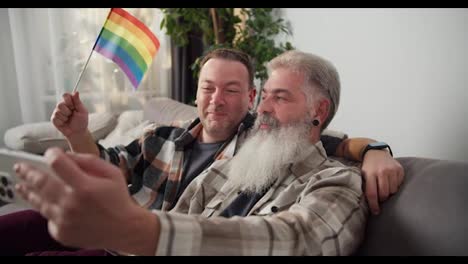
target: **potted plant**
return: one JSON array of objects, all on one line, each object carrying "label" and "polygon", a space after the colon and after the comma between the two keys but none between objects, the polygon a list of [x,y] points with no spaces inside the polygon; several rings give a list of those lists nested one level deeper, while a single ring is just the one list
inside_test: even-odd
[{"label": "potted plant", "polygon": [[[276,9],[270,8],[161,8],[164,15],[161,24],[161,29],[165,28],[168,35],[170,35],[175,45],[183,47],[189,44],[189,39],[194,37],[198,38],[202,41],[204,51],[219,47],[231,47],[239,49],[247,53],[254,59],[255,67],[255,77],[260,83],[261,87],[267,78],[267,71],[264,64],[276,56],[285,51],[293,48],[290,42],[280,43],[275,42],[275,37],[281,34],[290,35],[290,31],[287,26],[285,21],[277,15]],[[190,65],[193,73],[193,78],[198,78],[199,68],[199,63],[202,54],[199,54],[198,58]]]}]

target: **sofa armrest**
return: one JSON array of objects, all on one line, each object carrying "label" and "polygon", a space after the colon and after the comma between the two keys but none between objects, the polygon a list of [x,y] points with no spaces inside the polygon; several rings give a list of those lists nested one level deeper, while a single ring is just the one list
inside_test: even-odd
[{"label": "sofa armrest", "polygon": [[462,162],[431,159],[407,157],[405,158],[397,158],[405,169],[405,180],[399,191],[382,204],[381,214],[377,216],[370,216],[367,228],[366,238],[357,255],[468,255],[468,211],[466,207],[468,203],[468,163]]},{"label": "sofa armrest", "polygon": [[[7,147],[11,149],[24,151],[39,154],[43,154],[47,148],[55,146],[68,151],[69,147],[67,141],[61,133],[55,128],[51,122],[47,121],[48,122],[41,122],[25,124],[7,130],[4,136],[4,142]],[[110,113],[92,113],[89,117],[89,123],[88,128],[95,140],[100,140],[113,130],[117,123],[117,116]]]}]

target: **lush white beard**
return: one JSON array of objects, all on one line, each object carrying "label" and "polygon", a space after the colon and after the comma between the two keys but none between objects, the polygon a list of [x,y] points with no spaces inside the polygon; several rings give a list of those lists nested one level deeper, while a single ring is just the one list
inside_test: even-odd
[{"label": "lush white beard", "polygon": [[228,180],[226,184],[231,188],[240,189],[249,192],[256,192],[261,193],[283,174],[289,164],[302,159],[303,153],[311,144],[309,140],[310,130],[310,125],[304,122],[294,124],[283,127],[275,128],[269,131],[258,130],[258,122],[256,122],[252,135],[246,140],[237,153],[230,161],[230,168],[228,172]]}]

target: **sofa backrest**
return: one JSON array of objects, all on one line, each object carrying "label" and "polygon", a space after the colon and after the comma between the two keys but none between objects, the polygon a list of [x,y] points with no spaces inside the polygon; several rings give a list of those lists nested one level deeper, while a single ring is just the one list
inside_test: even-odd
[{"label": "sofa backrest", "polygon": [[146,102],[143,108],[143,116],[144,120],[153,121],[158,124],[165,124],[167,125],[176,120],[186,120],[193,119],[197,117],[197,108],[193,106],[187,105],[169,98],[157,97],[159,98],[153,98]]},{"label": "sofa backrest", "polygon": [[381,215],[375,216],[370,216],[366,233],[366,238],[357,255],[397,255],[401,256],[418,255],[468,255],[468,163],[420,158],[407,157],[398,159],[405,169],[405,180],[399,191],[382,205]]}]

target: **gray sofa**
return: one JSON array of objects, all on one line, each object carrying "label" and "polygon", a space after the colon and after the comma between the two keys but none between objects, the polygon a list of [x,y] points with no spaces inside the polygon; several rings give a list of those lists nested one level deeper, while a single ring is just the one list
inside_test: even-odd
[{"label": "gray sofa", "polygon": [[356,255],[398,255],[407,256],[459,255],[468,256],[468,163],[412,157],[397,158],[403,166],[405,171],[405,180],[398,192],[382,205],[381,215],[369,217],[366,238]]},{"label": "gray sofa", "polygon": [[[468,202],[468,163],[412,157],[398,157],[405,170],[405,180],[399,191],[383,204],[381,214],[377,216],[370,216],[366,233],[366,237],[356,254],[361,256],[376,255],[468,255],[468,212],[466,202]],[[138,137],[149,119],[162,124],[167,124],[172,120],[182,120],[196,117],[196,108],[165,98],[156,98],[147,102],[142,110],[127,111],[117,116],[106,114],[94,114],[89,128],[96,140],[105,146],[112,146],[118,143],[128,143],[134,138]],[[67,148],[67,144],[61,136],[57,134],[48,122],[40,124],[30,124],[10,129],[5,135],[5,143],[8,147],[37,153],[41,153],[47,148],[53,145]],[[0,206],[0,214],[23,209],[13,205]]]}]

